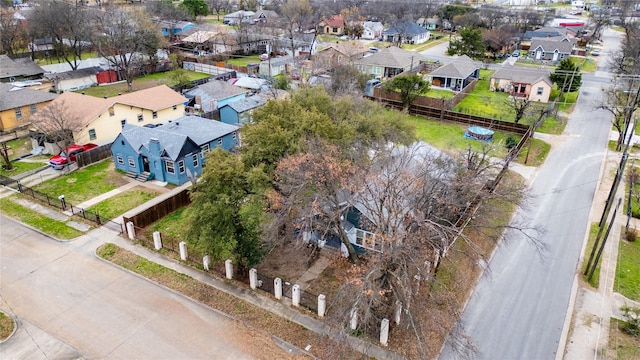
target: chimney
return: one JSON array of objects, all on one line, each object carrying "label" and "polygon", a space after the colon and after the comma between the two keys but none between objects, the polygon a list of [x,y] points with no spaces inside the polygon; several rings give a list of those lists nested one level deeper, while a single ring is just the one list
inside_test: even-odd
[{"label": "chimney", "polygon": [[150,138],[149,143],[149,149],[150,153],[155,155],[159,156],[161,152],[161,148],[159,140],[155,138]]}]

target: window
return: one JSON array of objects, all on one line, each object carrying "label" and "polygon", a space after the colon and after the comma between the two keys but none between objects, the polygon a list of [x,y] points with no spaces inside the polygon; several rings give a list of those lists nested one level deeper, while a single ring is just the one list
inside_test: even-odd
[{"label": "window", "polygon": [[181,174],[185,172],[185,169],[184,162],[182,159],[181,162],[180,160],[178,164],[179,166],[179,173],[181,173]]},{"label": "window", "polygon": [[218,141],[218,145],[221,146],[222,146],[222,142],[223,144],[222,139],[223,138],[219,138]]},{"label": "window", "polygon": [[115,115],[115,111],[113,107],[111,107],[108,109],[109,113],[110,116],[114,116]]},{"label": "window", "polygon": [[132,159],[128,159],[128,163],[129,167],[134,168],[136,168],[136,165],[134,160]]},{"label": "window", "polygon": [[16,108],[14,109],[16,117],[17,120],[21,120],[22,118],[22,113],[21,108]]},{"label": "window", "polygon": [[235,140],[237,137],[237,132],[233,132],[232,134],[232,138]]},{"label": "window", "polygon": [[89,139],[91,140],[95,140],[97,136],[96,137],[96,133],[95,129],[89,129],[88,133],[89,135]]},{"label": "window", "polygon": [[337,27],[333,27],[332,30],[333,33],[337,33],[338,32],[338,28]]},{"label": "window", "polygon": [[152,118],[155,119],[158,117],[157,111],[153,111],[152,114]]},{"label": "window", "polygon": [[124,164],[124,160],[122,156],[118,156],[116,157],[117,163],[122,165]]},{"label": "window", "polygon": [[210,148],[209,144],[205,144],[201,146],[201,150],[203,154],[208,152],[210,149]]},{"label": "window", "polygon": [[138,122],[142,122],[143,120],[143,114],[138,114],[137,117]]},{"label": "window", "polygon": [[172,109],[175,110],[177,110],[177,105],[173,105]]},{"label": "window", "polygon": [[175,174],[174,162],[170,161],[166,161],[166,169],[167,173],[171,174]]},{"label": "window", "polygon": [[30,106],[30,110],[31,114],[33,114],[37,113],[37,108],[36,104],[31,104]]},{"label": "window", "polygon": [[198,154],[195,154],[192,156],[193,162],[194,169],[195,168],[199,166],[199,156]]},{"label": "window", "polygon": [[537,95],[542,95],[543,93],[543,89],[542,87],[538,87],[537,90]]}]

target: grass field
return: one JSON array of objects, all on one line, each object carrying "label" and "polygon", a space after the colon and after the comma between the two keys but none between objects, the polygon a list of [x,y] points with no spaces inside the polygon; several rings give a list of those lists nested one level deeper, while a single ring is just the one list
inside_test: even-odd
[{"label": "grass field", "polygon": [[[586,247],[585,254],[584,253],[585,258],[583,266],[580,272],[580,274],[586,282],[588,282],[594,289],[598,289],[599,283],[600,265],[597,266],[592,278],[590,282],[586,276],[582,275],[586,268],[587,262],[590,256],[592,250],[599,230],[598,223],[591,224],[588,242]],[[605,226],[609,226],[606,223]],[[596,255],[598,250],[596,249]],[[600,243],[602,240],[600,238]]]},{"label": "grass field", "polygon": [[107,160],[91,165],[73,172],[53,179],[36,186],[35,190],[44,193],[53,198],[63,194],[68,202],[75,205],[114,189],[126,183],[120,174],[115,171],[111,160]]},{"label": "grass field", "polygon": [[[172,78],[172,74],[176,71],[172,71],[157,73],[134,79],[133,84],[133,90],[135,91],[145,89],[164,84],[168,86],[173,86],[177,83]],[[84,92],[87,95],[99,97],[113,97],[127,92],[127,84],[123,82],[115,84],[103,86],[96,86],[76,91],[78,93]],[[189,80],[196,80],[205,78],[211,76],[207,74],[190,71],[186,71]]]},{"label": "grass field", "polygon": [[631,242],[621,239],[619,245],[619,251],[616,272],[616,277],[614,287],[615,291],[620,293],[628,298],[636,301],[640,301],[640,238],[633,242]]},{"label": "grass field", "polygon": [[107,199],[87,209],[100,215],[101,218],[112,219],[144,203],[158,195],[158,192],[139,186]]},{"label": "grass field", "polygon": [[40,231],[50,235],[58,239],[72,239],[82,235],[83,233],[73,228],[68,226],[63,222],[54,220],[39,213],[23,206],[12,201],[12,197],[0,199],[0,211],[8,216],[24,223]]},{"label": "grass field", "polygon": [[39,168],[48,165],[43,162],[34,162],[16,161],[11,164],[15,167],[11,170],[6,170],[0,167],[0,175],[10,177],[14,177],[25,172]]},{"label": "grass field", "polygon": [[260,57],[260,55],[253,55],[249,56],[245,56],[233,58],[230,58],[226,63],[234,65],[239,66],[246,66],[251,63],[259,63],[261,62]]},{"label": "grass field", "polygon": [[[48,58],[38,58],[36,59],[36,63],[41,66],[44,65],[57,64],[62,63],[66,63],[66,60],[63,58],[59,58],[52,56]],[[81,56],[81,60],[96,58],[100,57],[99,53],[93,52],[82,52]],[[70,59],[73,64],[73,62],[72,55],[71,57],[70,55]]]}]

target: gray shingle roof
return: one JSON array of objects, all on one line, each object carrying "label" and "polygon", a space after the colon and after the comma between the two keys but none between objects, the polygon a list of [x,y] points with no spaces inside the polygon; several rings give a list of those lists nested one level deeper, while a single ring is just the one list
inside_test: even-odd
[{"label": "gray shingle roof", "polygon": [[545,69],[519,67],[511,65],[506,65],[495,72],[492,78],[497,79],[507,79],[513,82],[533,84],[541,80],[545,81],[550,85],[552,85],[549,75],[550,75],[549,71]]},{"label": "gray shingle roof", "polygon": [[411,37],[428,32],[429,31],[414,22],[402,22],[395,24],[384,32],[385,35],[396,35],[400,34],[404,36],[408,36]]},{"label": "gray shingle roof", "polygon": [[29,58],[21,59],[16,59],[14,60],[5,55],[0,55],[0,79],[3,79],[11,77],[28,77],[43,74],[45,71]]},{"label": "gray shingle roof", "polygon": [[454,60],[450,63],[443,66],[431,72],[431,77],[444,77],[449,78],[466,79],[481,66],[466,55],[462,55]]},{"label": "gray shingle roof", "polygon": [[185,143],[190,139],[199,146],[203,145],[223,136],[238,130],[238,126],[224,123],[195,116],[183,116],[161,126],[154,128],[143,127],[127,124],[123,128],[121,133],[134,149],[138,150],[143,146],[148,149],[149,147],[149,140],[152,138],[158,139],[167,156],[173,160],[177,160]]},{"label": "gray shingle roof", "polygon": [[360,59],[357,63],[364,65],[375,65],[396,68],[404,68],[408,66],[413,62],[414,65],[418,65],[421,60],[426,60],[426,58],[419,53],[402,49],[397,47],[390,47],[379,50],[378,52]]},{"label": "gray shingle roof", "polygon": [[0,83],[0,111],[11,109],[28,105],[50,101],[56,98],[58,95],[48,92],[17,87],[8,83]]},{"label": "gray shingle roof", "polygon": [[48,74],[43,77],[51,79],[57,78],[62,79],[76,79],[83,78],[88,76],[95,75],[104,70],[99,67],[90,67],[88,68],[80,69],[69,71],[57,73]]},{"label": "gray shingle roof", "polygon": [[255,95],[244,99],[233,102],[224,106],[229,106],[233,109],[238,113],[242,113],[247,111],[261,106],[266,104],[266,100],[261,97],[257,95]]},{"label": "gray shingle roof", "polygon": [[186,94],[194,96],[198,96],[220,100],[235,96],[243,93],[247,90],[245,90],[221,80],[212,80],[186,92]]},{"label": "gray shingle roof", "polygon": [[571,54],[573,47],[573,43],[570,41],[561,41],[549,39],[532,39],[531,44],[530,51],[535,51],[539,46],[545,52],[553,52],[557,49],[559,53]]}]

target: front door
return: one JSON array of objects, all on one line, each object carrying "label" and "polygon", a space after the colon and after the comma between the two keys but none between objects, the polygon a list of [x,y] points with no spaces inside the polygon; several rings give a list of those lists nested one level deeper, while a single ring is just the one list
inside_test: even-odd
[{"label": "front door", "polygon": [[142,157],[143,165],[143,171],[146,172],[150,172],[149,159],[145,156]]}]

